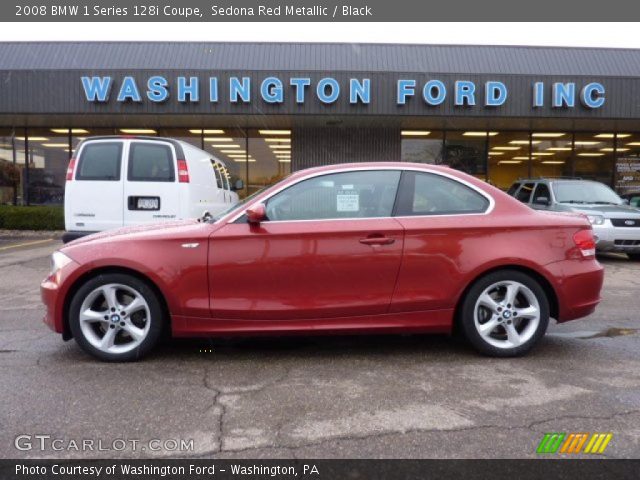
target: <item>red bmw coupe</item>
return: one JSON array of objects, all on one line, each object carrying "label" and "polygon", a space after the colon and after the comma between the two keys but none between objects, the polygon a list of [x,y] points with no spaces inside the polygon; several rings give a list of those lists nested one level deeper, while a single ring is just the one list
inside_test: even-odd
[{"label": "red bmw coupe", "polygon": [[46,310],[44,321],[66,340],[74,337],[80,347],[104,361],[133,361],[150,352],[166,328],[174,337],[207,336],[353,333],[461,332],[480,353],[502,357],[520,355],[530,350],[544,335],[550,318],[563,322],[592,314],[600,299],[604,271],[595,258],[595,245],[589,221],[580,215],[536,212],[503,192],[473,177],[447,167],[406,163],[361,163],[327,166],[300,171],[251,196],[219,216],[168,224],[125,228],[88,236],[73,242],[53,254],[52,271],[40,287]]}]

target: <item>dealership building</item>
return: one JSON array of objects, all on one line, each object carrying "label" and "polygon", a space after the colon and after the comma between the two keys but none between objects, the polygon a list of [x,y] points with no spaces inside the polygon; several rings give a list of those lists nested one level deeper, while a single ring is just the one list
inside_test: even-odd
[{"label": "dealership building", "polygon": [[365,44],[76,42],[70,43],[0,43],[0,202],[22,205],[59,204],[63,201],[66,168],[79,140],[95,135],[153,135],[174,137],[192,143],[224,161],[232,177],[244,180],[243,196],[301,168],[335,163],[395,160],[450,165],[505,189],[517,178],[549,176],[581,177],[601,181],[621,192],[640,189],[640,50],[615,49]]}]

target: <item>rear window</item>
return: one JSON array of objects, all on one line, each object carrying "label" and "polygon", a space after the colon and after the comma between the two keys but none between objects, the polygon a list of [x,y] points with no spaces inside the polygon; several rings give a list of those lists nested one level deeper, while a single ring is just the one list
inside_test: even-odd
[{"label": "rear window", "polygon": [[529,203],[531,196],[533,190],[535,185],[534,183],[525,183],[521,188],[516,195],[517,199],[524,203]]},{"label": "rear window", "polygon": [[170,182],[175,181],[175,174],[174,170],[172,149],[167,145],[147,143],[132,143],[130,150],[128,168],[128,180],[133,181]]},{"label": "rear window", "polygon": [[110,143],[104,142],[89,144],[83,147],[76,176],[76,180],[111,181],[120,181],[122,142],[116,142]]}]

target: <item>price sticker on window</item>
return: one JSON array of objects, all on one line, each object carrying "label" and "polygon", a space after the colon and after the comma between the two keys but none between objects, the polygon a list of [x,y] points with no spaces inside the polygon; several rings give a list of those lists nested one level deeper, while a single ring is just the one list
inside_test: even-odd
[{"label": "price sticker on window", "polygon": [[357,191],[353,190],[339,190],[337,194],[337,212],[355,212],[359,211],[359,195]]}]

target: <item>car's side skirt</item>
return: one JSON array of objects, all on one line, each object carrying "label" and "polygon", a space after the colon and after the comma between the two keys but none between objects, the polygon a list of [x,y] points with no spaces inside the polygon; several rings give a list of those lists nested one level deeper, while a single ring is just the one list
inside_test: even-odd
[{"label": "car's side skirt", "polygon": [[445,309],[429,311],[394,313],[381,315],[293,320],[238,320],[176,316],[172,317],[172,334],[176,337],[183,337],[221,335],[237,336],[284,335],[301,334],[308,335],[341,334],[406,333],[451,333],[453,324],[453,309]]}]

